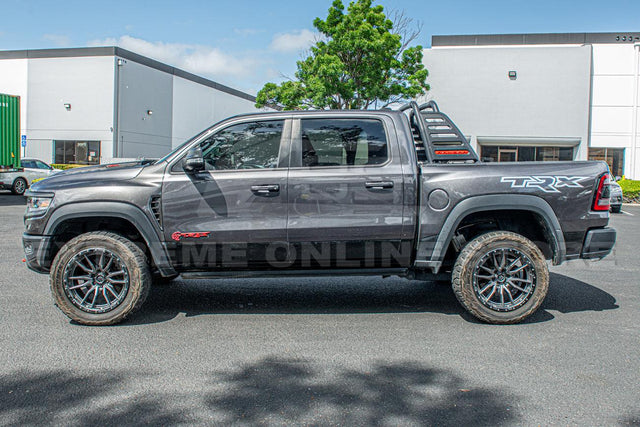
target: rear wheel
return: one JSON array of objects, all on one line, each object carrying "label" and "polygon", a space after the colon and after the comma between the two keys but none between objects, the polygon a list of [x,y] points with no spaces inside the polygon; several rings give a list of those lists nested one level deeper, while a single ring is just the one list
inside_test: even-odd
[{"label": "rear wheel", "polygon": [[141,307],[147,297],[151,283],[151,277],[145,255],[139,247],[129,240],[119,235],[108,232],[94,232],[81,235],[73,239],[63,246],[54,259],[50,277],[51,291],[56,304],[68,317],[79,323],[87,325],[108,325],[120,322]]},{"label": "rear wheel", "polygon": [[17,178],[14,182],[11,189],[12,193],[18,195],[23,195],[27,189],[28,185],[25,179],[23,178]]},{"label": "rear wheel", "polygon": [[538,247],[528,239],[518,234],[504,231],[498,231],[481,235],[467,244],[458,256],[452,275],[452,287],[458,300],[472,315],[485,322],[499,324],[507,324],[520,322],[536,311],[542,303],[548,291],[549,279],[548,269],[544,256]]},{"label": "rear wheel", "polygon": [[621,205],[617,205],[615,206],[611,206],[611,212],[614,213],[620,213],[621,211]]}]

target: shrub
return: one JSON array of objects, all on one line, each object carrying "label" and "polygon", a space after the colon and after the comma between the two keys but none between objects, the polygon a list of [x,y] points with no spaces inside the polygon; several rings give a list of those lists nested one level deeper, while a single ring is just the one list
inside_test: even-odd
[{"label": "shrub", "polygon": [[73,168],[82,167],[87,166],[88,165],[69,164],[51,164],[52,167],[56,169],[65,170]]},{"label": "shrub", "polygon": [[623,193],[624,197],[628,199],[635,199],[640,197],[640,181],[634,180],[623,179],[617,182],[621,186]]}]

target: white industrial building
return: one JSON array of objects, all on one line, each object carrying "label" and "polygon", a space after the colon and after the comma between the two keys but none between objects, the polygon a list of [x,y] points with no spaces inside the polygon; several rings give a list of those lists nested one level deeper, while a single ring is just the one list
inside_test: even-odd
[{"label": "white industrial building", "polygon": [[424,63],[429,71],[431,88],[427,99],[434,99],[468,136],[481,157],[495,161],[558,160],[606,160],[613,174],[640,180],[639,90],[640,33],[573,33],[569,34],[531,34],[432,36],[432,48],[424,50]]},{"label": "white industrial building", "polygon": [[[469,137],[473,146],[484,159],[497,161],[606,159],[613,174],[640,180],[639,97],[640,33],[575,33],[569,34],[533,34],[432,36],[432,47],[424,50],[424,62],[429,71],[431,88],[427,99],[435,99]],[[24,155],[56,163],[104,163],[116,158],[159,157],[188,138],[217,121],[235,114],[255,111],[253,96],[123,49],[115,47],[0,51],[0,93],[21,96],[21,127],[28,140]]]},{"label": "white industrial building", "polygon": [[21,130],[28,140],[22,154],[54,163],[72,163],[91,164],[104,163],[116,158],[160,157],[182,142],[219,120],[235,114],[255,111],[255,98],[250,95],[118,47],[0,51],[0,93],[21,96]]}]

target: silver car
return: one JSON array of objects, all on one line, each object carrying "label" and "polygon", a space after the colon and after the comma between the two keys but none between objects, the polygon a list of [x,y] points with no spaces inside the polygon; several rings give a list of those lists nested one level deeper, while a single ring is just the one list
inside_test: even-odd
[{"label": "silver car", "polygon": [[610,181],[610,209],[612,213],[620,213],[623,201],[623,193],[620,185],[614,181]]},{"label": "silver car", "polygon": [[15,194],[22,195],[26,190],[34,181],[38,181],[62,171],[55,169],[48,164],[40,160],[31,158],[22,158],[21,163],[22,167],[17,169],[12,169],[6,172],[0,172],[0,189],[9,189]]}]

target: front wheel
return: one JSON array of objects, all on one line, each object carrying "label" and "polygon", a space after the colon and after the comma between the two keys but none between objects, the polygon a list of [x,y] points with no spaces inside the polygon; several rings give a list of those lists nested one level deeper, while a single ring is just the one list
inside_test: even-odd
[{"label": "front wheel", "polygon": [[117,234],[108,232],[93,232],[81,235],[71,240],[63,246],[54,259],[50,276],[51,291],[56,305],[71,319],[84,325],[108,325],[120,322],[141,307],[147,297],[151,283],[151,276],[144,252],[131,241]]},{"label": "front wheel", "polygon": [[548,291],[549,274],[544,255],[536,245],[528,239],[516,233],[504,231],[497,231],[481,235],[467,244],[458,256],[452,275],[452,286],[457,299],[473,316],[488,323],[501,324],[508,324],[520,322],[536,311],[542,303]]}]

